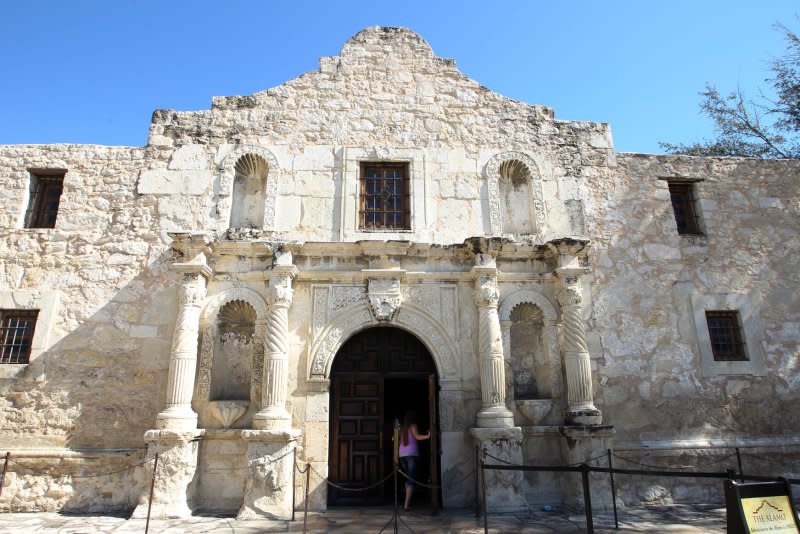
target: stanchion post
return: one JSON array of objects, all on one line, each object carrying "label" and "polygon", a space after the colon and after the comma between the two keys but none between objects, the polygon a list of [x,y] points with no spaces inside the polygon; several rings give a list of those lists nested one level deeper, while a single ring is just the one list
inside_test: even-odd
[{"label": "stanchion post", "polygon": [[310,484],[310,463],[306,463],[306,474],[305,493],[304,510],[304,514],[303,533],[306,534],[307,530],[307,519],[308,507]]},{"label": "stanchion post", "polygon": [[740,481],[744,482],[742,463],[740,452],[740,450],[737,446],[735,449],[738,464]]},{"label": "stanchion post", "polygon": [[0,496],[2,496],[3,487],[11,453],[7,451],[5,458],[2,474],[0,477]]},{"label": "stanchion post", "polygon": [[589,473],[589,466],[586,464],[581,464],[581,473],[583,485],[584,501],[585,512],[587,524],[587,534],[594,534],[593,525],[592,509],[590,492]]},{"label": "stanchion post", "polygon": [[478,472],[480,467],[479,452],[479,447],[477,444],[475,447],[475,461],[474,465],[475,469],[475,516],[477,519],[480,515],[479,491],[479,477]]},{"label": "stanchion post", "polygon": [[297,460],[297,449],[295,446],[293,449],[293,462],[292,471],[293,475],[292,480],[292,512],[291,521],[294,522],[295,520],[296,496],[296,482]]},{"label": "stanchion post", "polygon": [[146,523],[145,534],[149,534],[149,527],[151,511],[152,504],[153,500],[154,488],[156,476],[156,471],[158,463],[159,453],[156,452],[155,454],[153,470],[151,481],[150,494],[149,498],[147,514]]},{"label": "stanchion post", "polygon": [[610,479],[611,488],[612,492],[612,501],[614,517],[615,525],[615,529],[619,531],[618,515],[617,511],[616,498],[616,493],[612,460],[611,453],[611,449],[607,449],[608,460]]},{"label": "stanchion post", "polygon": [[[484,521],[484,533],[488,534],[488,522],[487,503],[486,486],[485,482],[484,461],[484,455],[479,458],[480,462],[480,474],[481,484],[482,498],[482,502]],[[483,451],[485,456],[485,449],[484,451]]]}]

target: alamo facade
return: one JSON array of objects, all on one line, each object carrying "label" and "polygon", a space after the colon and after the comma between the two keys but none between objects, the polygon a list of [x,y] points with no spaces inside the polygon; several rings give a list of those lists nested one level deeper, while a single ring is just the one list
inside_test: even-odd
[{"label": "alamo facade", "polygon": [[[607,124],[557,120],[552,109],[507,99],[466,77],[409,29],[372,27],[349,39],[337,57],[322,57],[318,70],[251,96],[215,97],[208,111],[155,111],[146,146],[0,145],[2,353],[0,363],[0,452],[9,459],[0,510],[145,511],[157,453],[153,516],[180,516],[207,511],[284,518],[302,502],[304,476],[294,476],[295,463],[312,468],[309,508],[384,502],[390,491],[380,482],[391,469],[391,424],[410,408],[434,438],[422,448],[422,477],[428,485],[415,498],[446,507],[469,507],[475,502],[476,450],[497,461],[544,465],[604,462],[609,449],[635,466],[729,468],[735,447],[744,455],[747,473],[796,476],[800,449],[800,291],[800,195],[798,162],[617,153]],[[579,503],[582,481],[557,473],[494,472],[487,479],[492,510],[519,510],[542,503]],[[719,482],[656,480],[630,477],[618,479],[621,502],[664,499],[722,500]]]}]

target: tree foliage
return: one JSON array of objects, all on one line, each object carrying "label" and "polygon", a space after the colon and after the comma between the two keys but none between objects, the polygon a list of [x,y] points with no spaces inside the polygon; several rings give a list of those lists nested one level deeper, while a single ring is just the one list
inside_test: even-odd
[{"label": "tree foliage", "polygon": [[755,100],[747,99],[740,89],[723,96],[713,84],[707,84],[705,90],[700,93],[702,98],[700,105],[701,112],[714,120],[717,137],[713,139],[686,145],[682,144],[659,143],[668,153],[704,156],[737,156],[774,159],[800,159],[800,37],[781,24],[775,27],[783,33],[787,44],[786,53],[781,57],[773,60],[770,66],[771,76],[765,80],[772,88],[774,96],[769,97],[762,94]]}]

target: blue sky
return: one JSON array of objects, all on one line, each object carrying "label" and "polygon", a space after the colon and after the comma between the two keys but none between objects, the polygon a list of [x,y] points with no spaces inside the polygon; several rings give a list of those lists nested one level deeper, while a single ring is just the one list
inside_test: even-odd
[{"label": "blue sky", "polygon": [[783,53],[785,41],[771,26],[780,21],[798,32],[800,4],[797,0],[546,1],[333,1],[151,1],[137,0],[73,1],[9,0],[0,4],[0,143],[81,143],[140,146],[145,144],[150,118],[154,109],[196,110],[209,108],[212,95],[252,94],[317,68],[319,56],[337,55],[345,41],[364,27],[378,25],[410,27],[428,41],[437,55],[455,59],[460,70],[486,87],[514,99],[554,107],[557,119],[610,122],[617,151],[660,152],[658,141],[687,142],[712,136],[711,122],[698,114],[698,93],[709,80],[725,93],[738,87],[755,96],[768,74],[769,60]]}]

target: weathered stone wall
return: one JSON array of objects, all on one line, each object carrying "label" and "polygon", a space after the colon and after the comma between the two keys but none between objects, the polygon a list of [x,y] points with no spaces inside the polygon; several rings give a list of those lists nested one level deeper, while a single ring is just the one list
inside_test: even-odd
[{"label": "weathered stone wall", "polygon": [[[253,245],[252,238],[293,243],[298,271],[289,315],[287,407],[302,434],[300,455],[314,467],[313,507],[323,507],[328,455],[329,393],[323,375],[314,377],[318,343],[337,342],[322,335],[323,329],[351,333],[367,324],[365,269],[395,267],[414,274],[402,283],[405,301],[396,322],[427,340],[442,370],[440,400],[446,505],[471,503],[470,468],[474,452],[467,433],[481,404],[477,321],[471,258],[451,251],[470,237],[509,234],[507,222],[532,233],[516,239],[529,246],[572,235],[590,239],[589,274],[583,278],[583,309],[594,377],[594,400],[616,432],[616,447],[643,462],[645,448],[664,450],[658,465],[683,461],[677,450],[700,450],[710,438],[721,452],[730,446],[783,447],[788,458],[800,425],[797,350],[800,322],[799,273],[792,254],[798,250],[800,196],[797,163],[615,154],[607,124],[556,121],[550,109],[509,100],[469,80],[415,34],[403,29],[371,28],[350,39],[338,57],[322,58],[319,70],[252,96],[215,98],[211,109],[197,112],[156,111],[145,148],[56,145],[0,146],[0,300],[3,308],[40,307],[41,343],[28,366],[0,366],[0,443],[15,450],[42,449],[54,476],[20,472],[3,493],[0,509],[107,509],[133,506],[146,483],[146,468],[128,468],[128,453],[110,453],[94,464],[79,455],[60,465],[58,458],[81,448],[138,450],[164,404],[172,334],[178,307],[170,231],[203,231],[218,236],[201,327],[200,360],[213,353],[212,302],[228,292],[256,307],[263,319],[272,254]],[[558,429],[566,407],[554,265],[509,246],[507,257],[498,263],[501,309],[506,329],[507,372],[532,370],[535,378],[508,376],[509,406],[523,430],[525,461],[567,461]],[[357,229],[358,163],[371,160],[408,161],[411,175],[412,230],[370,234]],[[722,303],[737,307],[747,323],[751,371],[733,373],[705,357],[696,313]],[[252,240],[242,246],[223,239],[230,226],[235,161],[245,154],[255,154],[268,165],[263,230],[228,233]],[[56,229],[22,229],[31,168],[67,168]],[[220,465],[244,473],[244,442],[219,429],[216,438],[200,447],[199,506],[213,507],[213,490],[224,478]],[[666,178],[696,178],[704,237],[677,234]],[[553,405],[540,426],[526,424],[514,403],[514,384],[522,397],[550,397]],[[544,501],[567,490],[557,479],[528,478],[529,499]],[[234,428],[248,425],[261,402],[261,376],[255,376],[247,413]],[[87,483],[79,491],[69,475],[111,472],[116,465],[125,473]],[[402,242],[391,260],[369,251],[369,240]],[[227,508],[235,507],[244,490],[240,478],[224,488]],[[505,160],[524,163],[527,183],[503,174]],[[217,427],[206,400],[194,398],[202,425]],[[627,495],[644,499],[654,492],[631,483]],[[528,322],[543,330],[532,337],[518,329]],[[520,208],[532,210],[528,223],[518,216]],[[324,247],[337,242],[336,254]]]}]

